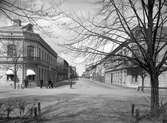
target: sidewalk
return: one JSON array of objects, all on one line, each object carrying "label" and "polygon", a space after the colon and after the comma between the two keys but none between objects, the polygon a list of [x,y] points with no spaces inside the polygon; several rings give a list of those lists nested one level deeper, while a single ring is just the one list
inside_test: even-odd
[{"label": "sidewalk", "polygon": [[130,87],[120,86],[122,85],[117,85],[109,84],[111,85],[107,84],[106,84],[102,82],[90,79],[83,78],[86,79],[84,80],[90,81],[98,85],[112,89],[113,88],[118,88],[131,89],[135,89],[137,92],[137,88]]},{"label": "sidewalk", "polygon": [[[108,88],[113,89],[113,88],[124,89],[128,89],[135,90],[138,92],[141,92],[143,94],[150,94],[151,92],[151,88],[146,88],[145,87],[144,92],[140,91],[137,90],[139,88],[128,87],[117,85],[111,85],[100,82],[95,80],[87,79],[84,78],[85,80],[90,81],[98,85]],[[161,97],[167,97],[167,89],[159,89],[159,93]]]}]

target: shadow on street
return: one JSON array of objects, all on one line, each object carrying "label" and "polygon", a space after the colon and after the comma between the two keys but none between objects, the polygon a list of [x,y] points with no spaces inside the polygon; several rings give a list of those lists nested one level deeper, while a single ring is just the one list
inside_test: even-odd
[{"label": "shadow on street", "polygon": [[[55,86],[56,87],[60,87],[69,85],[69,87],[71,83],[68,81],[61,82],[63,81],[59,82],[57,82]],[[72,85],[75,85],[76,83],[77,82],[72,82]]]}]

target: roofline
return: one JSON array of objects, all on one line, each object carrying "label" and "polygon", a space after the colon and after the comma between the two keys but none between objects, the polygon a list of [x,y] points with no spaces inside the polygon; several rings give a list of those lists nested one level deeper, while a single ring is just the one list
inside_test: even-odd
[{"label": "roofline", "polygon": [[[26,39],[25,37],[24,39],[24,33],[25,34],[28,33],[29,34],[36,35],[39,39],[39,43],[43,46],[49,49],[46,49],[53,55],[57,57],[57,53],[54,49],[53,51],[53,47],[52,49],[51,46],[37,33],[33,32],[20,29],[20,31],[11,31],[13,30],[8,31],[4,30],[0,30],[0,33],[22,33],[23,35],[23,36],[19,36],[22,37],[23,37],[23,39],[27,40]],[[12,37],[7,35],[8,36],[4,38],[10,37]],[[14,39],[14,34],[13,37]],[[45,44],[42,44],[43,43]]]}]

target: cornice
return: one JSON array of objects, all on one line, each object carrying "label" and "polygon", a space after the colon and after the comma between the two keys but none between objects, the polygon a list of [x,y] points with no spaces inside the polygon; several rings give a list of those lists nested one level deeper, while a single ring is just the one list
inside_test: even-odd
[{"label": "cornice", "polygon": [[41,46],[42,46],[50,53],[54,56],[57,57],[57,53],[45,42],[47,41],[45,41],[41,38],[39,34],[33,32],[25,31],[4,31],[0,30],[0,39],[5,39],[9,40],[12,39],[21,40],[30,41],[41,44]]}]

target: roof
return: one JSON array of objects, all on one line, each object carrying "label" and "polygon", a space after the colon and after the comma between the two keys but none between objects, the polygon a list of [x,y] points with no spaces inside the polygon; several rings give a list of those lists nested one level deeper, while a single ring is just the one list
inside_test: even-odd
[{"label": "roof", "polygon": [[24,26],[13,25],[12,26],[8,26],[0,27],[0,31],[22,31],[22,27]]},{"label": "roof", "polygon": [[64,63],[68,65],[68,62],[64,59],[62,57],[58,56],[57,59],[57,63],[60,64],[64,64]]},{"label": "roof", "polygon": [[16,25],[8,26],[0,27],[0,38],[8,38],[12,36],[12,38],[17,38],[21,39],[20,38],[34,41],[38,41],[44,48],[45,46],[47,50],[55,56],[57,56],[57,53],[47,44],[49,43],[45,43],[47,42],[43,40],[39,34],[33,32],[33,26],[32,24],[28,24],[23,26]]}]

